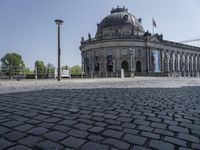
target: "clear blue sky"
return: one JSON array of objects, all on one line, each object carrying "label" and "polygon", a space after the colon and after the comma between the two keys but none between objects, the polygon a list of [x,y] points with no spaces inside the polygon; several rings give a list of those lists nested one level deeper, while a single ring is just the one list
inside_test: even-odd
[{"label": "clear blue sky", "polygon": [[154,32],[163,33],[165,39],[173,41],[178,41],[195,38],[200,38],[200,0],[0,0],[0,57],[2,57],[9,52],[16,52],[22,55],[24,61],[27,67],[33,67],[36,60],[42,60],[46,63],[51,63],[57,66],[57,27],[53,20],[60,18],[64,20],[61,30],[61,65],[68,65],[70,66],[80,64],[81,60],[80,52],[79,48],[80,44],[80,40],[83,35],[86,39],[89,31],[93,37],[95,34],[97,26],[97,22],[99,22],[107,15],[109,15],[112,7],[122,6],[126,6],[131,14],[132,12],[137,18],[141,17],[143,26],[145,30],[152,31],[152,16],[158,25]]}]

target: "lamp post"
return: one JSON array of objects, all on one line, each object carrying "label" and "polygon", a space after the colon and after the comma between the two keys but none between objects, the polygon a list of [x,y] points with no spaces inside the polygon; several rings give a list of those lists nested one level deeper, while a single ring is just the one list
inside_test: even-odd
[{"label": "lamp post", "polygon": [[60,26],[62,25],[63,21],[58,19],[56,20],[55,21],[58,26],[58,69],[57,73],[58,71],[58,76],[57,80],[60,81],[61,77],[60,70],[60,57],[61,53],[60,44]]}]

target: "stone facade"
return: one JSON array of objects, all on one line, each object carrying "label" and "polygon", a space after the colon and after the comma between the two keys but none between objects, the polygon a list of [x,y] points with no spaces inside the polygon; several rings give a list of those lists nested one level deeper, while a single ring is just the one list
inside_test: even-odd
[{"label": "stone facade", "polygon": [[87,76],[92,77],[97,76],[101,77],[112,76],[120,76],[122,68],[124,70],[125,76],[142,75],[146,75],[177,76],[190,76],[199,77],[200,67],[200,48],[179,43],[168,41],[163,39],[163,35],[156,34],[152,35],[148,32],[145,32],[141,24],[141,18],[137,19],[134,15],[130,14],[126,8],[118,8],[120,7],[111,10],[111,14],[106,17],[102,20],[100,24],[97,24],[97,32],[95,37],[91,38],[90,33],[87,40],[82,39],[80,48],[82,57],[82,67],[83,73]]}]

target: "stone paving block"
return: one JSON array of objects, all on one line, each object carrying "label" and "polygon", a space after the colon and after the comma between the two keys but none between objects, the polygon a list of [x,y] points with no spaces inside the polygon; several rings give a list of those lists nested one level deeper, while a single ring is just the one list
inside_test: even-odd
[{"label": "stone paving block", "polygon": [[174,150],[175,147],[176,146],[170,143],[165,142],[158,140],[151,140],[149,144],[150,149],[151,148],[165,150]]},{"label": "stone paving block", "polygon": [[183,147],[179,147],[178,150],[194,150],[192,149]]},{"label": "stone paving block", "polygon": [[57,131],[51,131],[43,135],[45,137],[52,141],[58,141],[63,139],[68,136],[67,134]]},{"label": "stone paving block", "polygon": [[169,126],[169,130],[177,132],[185,133],[189,133],[189,130],[187,128],[178,126]]},{"label": "stone paving block", "polygon": [[138,130],[147,131],[153,131],[153,128],[148,126],[139,125],[137,128]]},{"label": "stone paving block", "polygon": [[10,131],[11,130],[5,127],[1,126],[0,127],[0,135],[4,134]]},{"label": "stone paving block", "polygon": [[179,124],[177,121],[167,120],[165,118],[164,123],[166,124],[175,126]]},{"label": "stone paving block", "polygon": [[110,125],[105,128],[110,129],[112,129],[120,131],[123,129],[121,126],[114,125]]},{"label": "stone paving block", "polygon": [[80,148],[83,150],[107,150],[110,148],[107,146],[102,144],[91,142],[89,142],[85,144]]},{"label": "stone paving block", "polygon": [[151,123],[149,121],[139,120],[138,119],[134,120],[134,123],[136,124],[145,125],[143,126],[147,126]]},{"label": "stone paving block", "polygon": [[159,129],[155,129],[154,132],[165,136],[174,136],[174,132],[169,131],[167,130]]},{"label": "stone paving block", "polygon": [[147,117],[148,122],[149,121],[160,122],[162,121],[162,119],[154,117]]},{"label": "stone paving block", "polygon": [[63,146],[54,142],[48,140],[44,140],[46,141],[43,141],[39,143],[35,146],[37,148],[35,149],[49,150],[60,150],[64,148]]},{"label": "stone paving block", "polygon": [[116,119],[118,116],[117,115],[105,114],[103,117],[107,119]]},{"label": "stone paving block", "polygon": [[15,131],[11,131],[13,132],[10,132],[6,134],[4,134],[4,138],[5,136],[8,140],[12,141],[16,141],[19,140],[24,137],[26,136],[26,134],[21,132]]},{"label": "stone paving block", "polygon": [[143,147],[144,146],[132,146],[134,147],[130,150],[151,150],[151,149]]},{"label": "stone paving block", "polygon": [[130,146],[131,145],[127,143],[120,140],[117,140],[112,138],[108,138],[104,140],[103,141],[102,143],[111,145],[115,147],[120,149],[127,150]]},{"label": "stone paving block", "polygon": [[120,113],[119,116],[124,117],[130,118],[132,115],[128,113]]},{"label": "stone paving block", "polygon": [[132,118],[122,117],[118,117],[116,120],[128,123],[132,121],[133,119]]},{"label": "stone paving block", "polygon": [[180,118],[175,118],[173,119],[180,122],[191,123],[192,123],[192,121],[188,119]]},{"label": "stone paving block", "polygon": [[151,132],[147,132],[143,131],[142,133],[141,131],[141,135],[149,138],[156,139],[160,139],[160,135],[158,134],[153,133]]},{"label": "stone paving block", "polygon": [[122,123],[119,121],[108,119],[107,118],[104,122],[109,124],[116,125],[120,125]]},{"label": "stone paving block", "polygon": [[94,121],[88,119],[82,118],[81,118],[77,120],[83,123],[90,124],[90,125],[94,123]]},{"label": "stone paving block", "polygon": [[48,129],[56,125],[53,123],[48,123],[44,122],[40,124],[37,126],[43,127]]},{"label": "stone paving block", "polygon": [[200,126],[198,125],[186,123],[180,123],[180,126],[186,127],[187,128],[196,130],[200,130]]},{"label": "stone paving block", "polygon": [[109,124],[102,122],[95,122],[95,125],[103,127],[105,127]]},{"label": "stone paving block", "polygon": [[144,145],[147,139],[147,138],[142,137],[137,135],[126,134],[123,138],[123,140],[124,140],[130,143],[140,145]]},{"label": "stone paving block", "polygon": [[102,132],[105,128],[96,126],[90,129],[89,130],[89,131],[94,133],[98,133]]},{"label": "stone paving block", "polygon": [[27,133],[30,133],[36,135],[42,135],[48,131],[48,129],[41,127],[37,127],[33,128],[27,131]]},{"label": "stone paving block", "polygon": [[96,121],[100,121],[101,122],[105,120],[105,118],[97,117],[92,117],[91,120]]},{"label": "stone paving block", "polygon": [[73,129],[66,134],[68,134],[72,136],[83,138],[86,138],[84,137],[88,136],[88,132],[83,131],[74,129]]},{"label": "stone paving block", "polygon": [[124,123],[120,126],[127,128],[135,129],[136,125],[132,123]]},{"label": "stone paving block", "polygon": [[72,126],[78,122],[74,120],[64,120],[58,123],[58,124],[70,126]]},{"label": "stone paving block", "polygon": [[1,125],[12,128],[20,125],[24,123],[23,122],[17,121],[8,121],[10,122],[6,122]]},{"label": "stone paving block", "polygon": [[137,134],[141,131],[138,130],[126,128],[124,128],[122,132],[132,134]]},{"label": "stone paving block", "polygon": [[42,121],[50,123],[56,123],[62,120],[60,118],[52,117],[50,118],[48,118]]},{"label": "stone paving block", "polygon": [[109,129],[105,130],[102,134],[102,135],[115,138],[120,138],[123,134],[123,133],[115,130]]},{"label": "stone paving block", "polygon": [[14,145],[15,144],[11,142],[6,140],[7,139],[0,138],[0,149],[2,150],[10,146]]},{"label": "stone paving block", "polygon": [[92,135],[90,134],[87,138],[92,141],[99,142],[103,140],[104,138],[104,137],[97,135]]},{"label": "stone paving block", "polygon": [[78,148],[86,142],[86,140],[78,138],[76,138],[71,136],[67,138],[60,142],[63,144],[67,147],[70,147],[78,149]]},{"label": "stone paving block", "polygon": [[6,150],[31,150],[31,149],[23,145],[17,145],[8,149]]},{"label": "stone paving block", "polygon": [[35,136],[29,135],[28,137],[22,138],[23,139],[19,140],[19,143],[25,145],[29,147],[33,147],[32,148],[38,143],[44,140],[43,139],[43,138],[39,136]]},{"label": "stone paving block", "polygon": [[156,117],[163,119],[172,120],[172,117],[171,116],[163,115],[161,115],[161,114]]},{"label": "stone paving block", "polygon": [[187,145],[186,141],[176,138],[174,138],[166,136],[164,139],[164,141],[172,143],[180,146],[187,147]]},{"label": "stone paving block", "polygon": [[95,116],[101,117],[106,114],[99,112],[94,112],[91,114]]},{"label": "stone paving block", "polygon": [[139,120],[145,120],[146,118],[146,116],[140,115],[134,115],[131,117]]},{"label": "stone paving block", "polygon": [[78,123],[80,124],[76,124],[72,127],[74,127],[78,129],[86,131],[91,128],[92,128],[92,125],[85,124],[83,123]]},{"label": "stone paving block", "polygon": [[76,108],[71,108],[67,110],[65,110],[73,113],[76,113],[80,110]]},{"label": "stone paving block", "polygon": [[162,123],[160,123],[152,122],[151,125],[152,127],[157,128],[166,129],[167,125]]},{"label": "stone paving block", "polygon": [[179,133],[178,136],[178,138],[188,141],[196,143],[200,143],[200,139],[197,137],[193,135],[181,133]]},{"label": "stone paving block", "polygon": [[196,149],[200,150],[200,143],[196,144],[198,143],[192,143],[191,147],[194,149]]},{"label": "stone paving block", "polygon": [[67,133],[67,132],[71,130],[72,129],[68,127],[63,125],[57,125],[51,128],[55,130],[56,130]]},{"label": "stone paving block", "polygon": [[43,121],[40,121],[35,119],[31,119],[27,121],[26,122],[30,124],[37,125],[41,123]]},{"label": "stone paving block", "polygon": [[33,125],[28,124],[25,124],[15,127],[16,130],[21,131],[25,131],[30,129],[33,128]]}]

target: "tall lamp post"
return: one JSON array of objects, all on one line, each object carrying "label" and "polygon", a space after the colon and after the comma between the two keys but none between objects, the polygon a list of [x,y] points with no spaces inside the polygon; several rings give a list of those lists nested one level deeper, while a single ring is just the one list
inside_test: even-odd
[{"label": "tall lamp post", "polygon": [[58,19],[55,20],[55,21],[58,26],[58,68],[57,73],[58,71],[58,76],[57,80],[60,81],[61,77],[60,70],[60,57],[61,53],[60,44],[60,26],[62,25],[63,21]]}]

